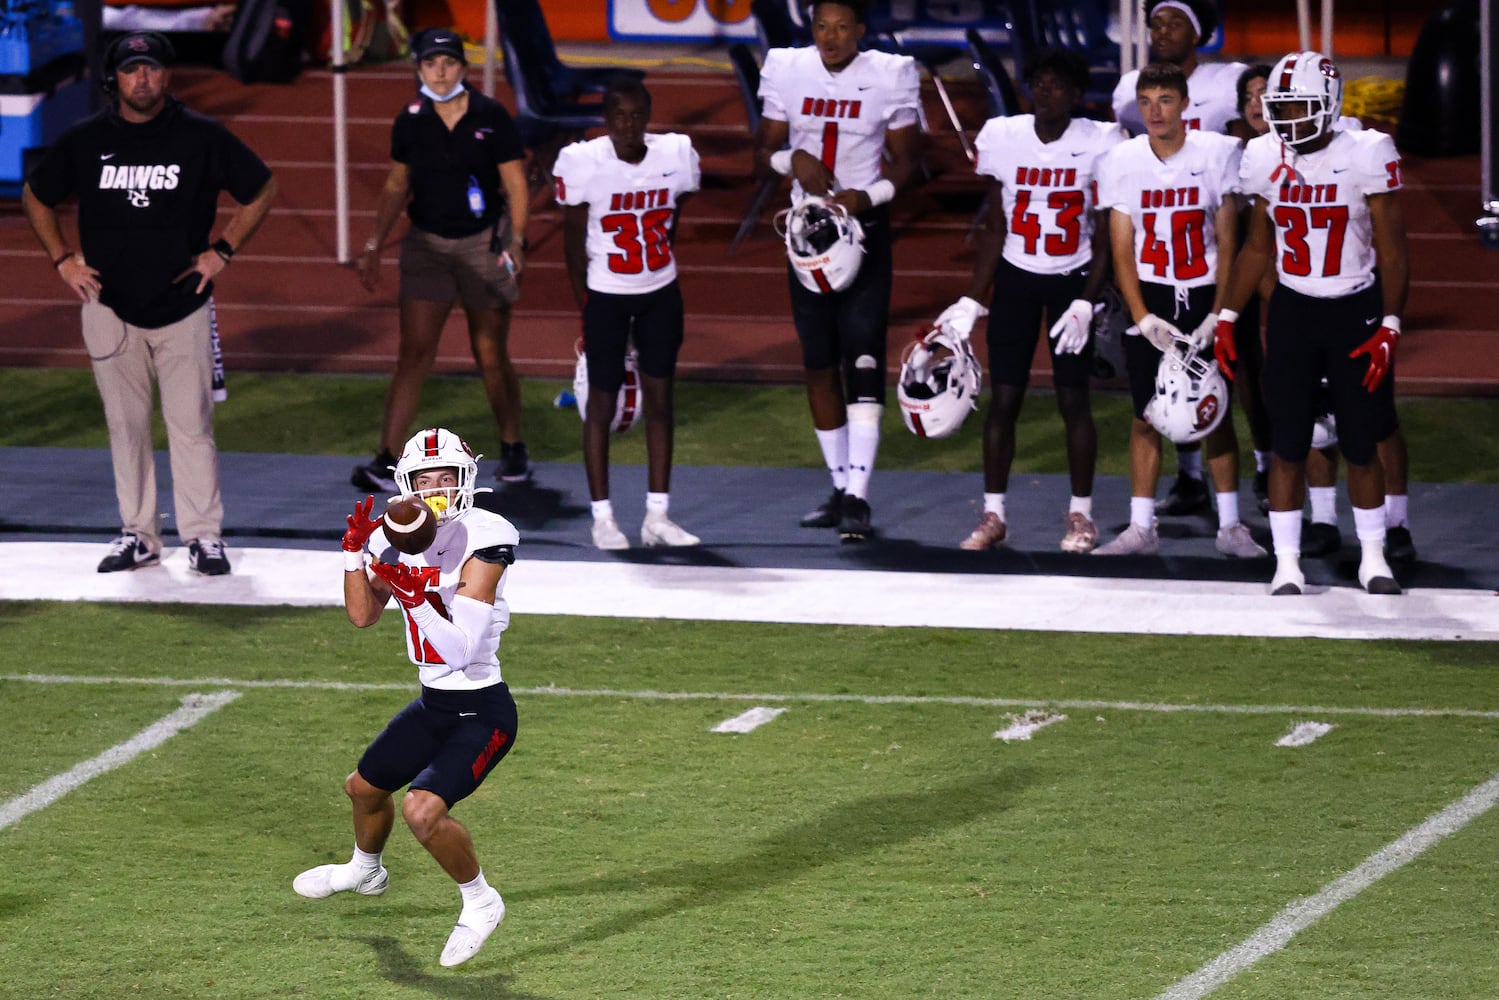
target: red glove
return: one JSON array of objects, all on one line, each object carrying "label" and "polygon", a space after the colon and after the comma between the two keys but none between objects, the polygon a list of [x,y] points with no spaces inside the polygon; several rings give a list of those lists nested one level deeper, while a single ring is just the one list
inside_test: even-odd
[{"label": "red glove", "polygon": [[370,518],[375,498],[370,494],[365,501],[357,503],[354,512],[347,517],[347,529],[342,538],[342,549],[346,552],[358,553],[362,552],[371,534],[380,525],[380,520]]},{"label": "red glove", "polygon": [[406,609],[413,609],[427,603],[427,585],[439,583],[440,569],[436,567],[416,567],[397,563],[393,564],[378,562],[371,563],[371,571],[390,586],[397,601]]},{"label": "red glove", "polygon": [[1369,364],[1362,381],[1363,387],[1371,393],[1379,386],[1388,372],[1394,360],[1396,343],[1400,333],[1400,325],[1398,317],[1391,315],[1386,315],[1376,333],[1349,354],[1350,359],[1363,355],[1369,355]]},{"label": "red glove", "polygon": [[1221,309],[1218,314],[1218,320],[1214,333],[1214,357],[1224,376],[1231,381],[1234,379],[1233,367],[1237,359],[1235,340],[1235,323],[1238,318],[1238,313],[1230,309]]}]

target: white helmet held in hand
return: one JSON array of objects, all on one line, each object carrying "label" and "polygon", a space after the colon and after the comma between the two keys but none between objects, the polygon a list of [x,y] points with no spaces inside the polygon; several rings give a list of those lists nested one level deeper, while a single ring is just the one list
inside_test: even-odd
[{"label": "white helmet held in hand", "polygon": [[1163,355],[1157,371],[1155,393],[1145,408],[1144,419],[1170,441],[1181,444],[1197,441],[1207,436],[1220,424],[1228,410],[1229,394],[1226,380],[1211,356],[1204,360],[1183,338]]},{"label": "white helmet held in hand", "polygon": [[958,430],[971,412],[977,409],[982,379],[982,370],[966,339],[933,327],[923,330],[904,351],[897,389],[897,397],[906,427],[918,436],[932,438],[946,437]]},{"label": "white helmet held in hand", "polygon": [[[611,432],[624,433],[632,427],[640,414],[643,401],[639,376],[638,355],[632,344],[627,349],[624,360],[624,380],[619,389],[615,410],[610,425]],[[586,407],[589,390],[587,360],[581,339],[574,344],[577,357],[574,381],[574,394],[580,418],[586,419]]]},{"label": "white helmet held in hand", "polygon": [[[396,464],[394,476],[402,495],[417,495],[437,512],[439,524],[456,520],[472,508],[478,471],[477,456],[461,437],[444,428],[427,428],[408,439]],[[459,485],[455,488],[430,489],[419,491],[414,488],[415,479],[423,471],[448,468],[456,470]]]},{"label": "white helmet held in hand", "polygon": [[775,219],[776,229],[784,238],[788,258],[799,281],[809,290],[824,294],[841,291],[849,287],[857,276],[862,261],[864,235],[860,222],[837,203],[818,197],[809,197],[791,208],[778,213]]}]

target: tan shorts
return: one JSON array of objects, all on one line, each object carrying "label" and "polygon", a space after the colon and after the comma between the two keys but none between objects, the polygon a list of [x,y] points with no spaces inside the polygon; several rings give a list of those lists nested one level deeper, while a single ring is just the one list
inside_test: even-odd
[{"label": "tan shorts", "polygon": [[[444,238],[412,227],[402,242],[400,261],[400,296],[448,304],[459,301],[465,310],[506,308],[519,298],[519,284],[490,249],[490,232],[486,230],[474,235],[455,239]],[[509,230],[507,219],[501,226],[504,245],[509,245],[505,235]]]}]

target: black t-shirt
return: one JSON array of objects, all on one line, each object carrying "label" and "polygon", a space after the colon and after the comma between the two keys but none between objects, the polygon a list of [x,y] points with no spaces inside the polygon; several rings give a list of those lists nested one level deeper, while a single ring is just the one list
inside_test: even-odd
[{"label": "black t-shirt", "polygon": [[100,301],[128,323],[149,329],[169,325],[197,311],[212,291],[212,283],[200,294],[196,292],[197,275],[172,283],[209,245],[220,191],[226,191],[241,205],[253,200],[272,176],[268,166],[224,126],[169,97],[163,110],[148,123],[128,123],[111,107],[72,126],[52,145],[27,180],[40,202],[53,208],[74,194],[79,198],[78,221],[83,259],[100,273]]},{"label": "black t-shirt", "polygon": [[[408,165],[412,199],[408,207],[408,216],[415,228],[449,239],[465,237],[494,226],[505,206],[498,174],[499,164],[524,159],[525,149],[513,119],[501,104],[472,89],[468,89],[468,109],[451,131],[443,122],[430,99],[420,96],[412,100],[394,120],[391,142],[391,160]],[[475,216],[469,202],[470,177],[483,197],[483,213]]]}]

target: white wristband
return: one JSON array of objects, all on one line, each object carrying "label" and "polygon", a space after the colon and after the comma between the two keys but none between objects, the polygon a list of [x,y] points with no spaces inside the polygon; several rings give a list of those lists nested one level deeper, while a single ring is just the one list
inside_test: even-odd
[{"label": "white wristband", "polygon": [[887,203],[893,199],[895,192],[895,187],[892,181],[882,178],[865,189],[865,194],[869,199],[872,207]]},{"label": "white wristband", "polygon": [[1397,315],[1389,314],[1384,316],[1381,322],[1381,326],[1392,330],[1397,336],[1401,334],[1401,320]]},{"label": "white wristband", "polygon": [[1218,313],[1218,318],[1220,322],[1225,321],[1231,323],[1235,323],[1239,317],[1239,313],[1233,309],[1223,308]]},{"label": "white wristband", "polygon": [[345,572],[363,572],[365,569],[364,552],[350,552],[344,549],[344,553]]},{"label": "white wristband", "polygon": [[772,154],[769,160],[769,164],[774,171],[782,175],[789,175],[792,170],[793,151],[789,149],[782,149]]}]

